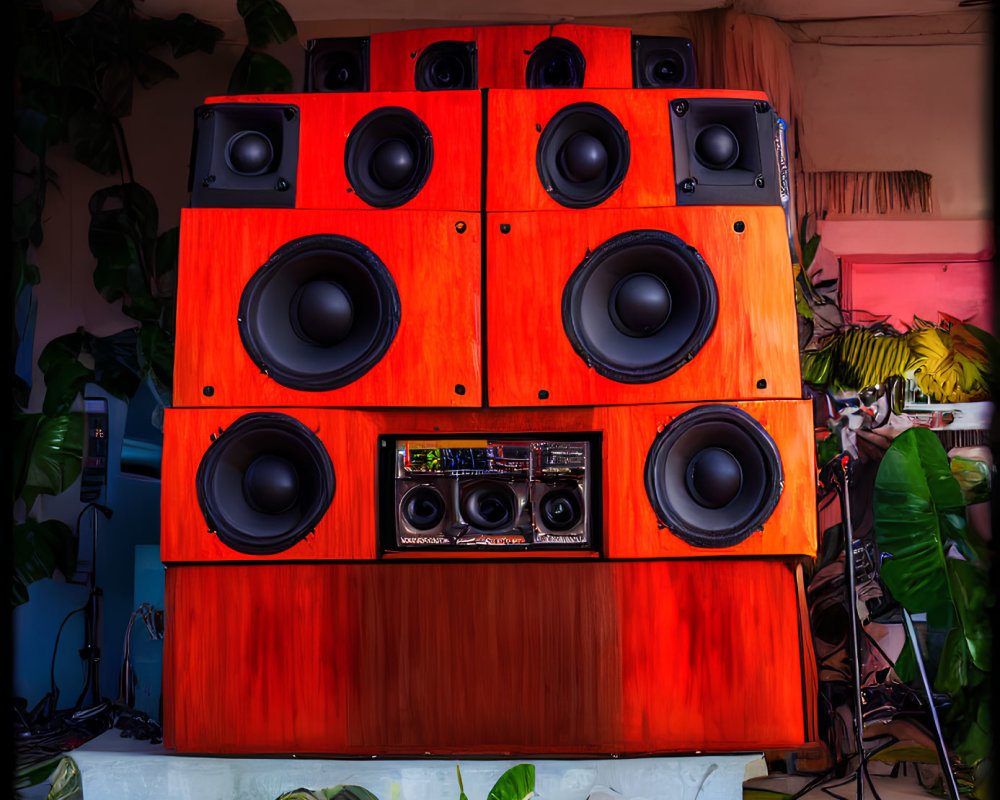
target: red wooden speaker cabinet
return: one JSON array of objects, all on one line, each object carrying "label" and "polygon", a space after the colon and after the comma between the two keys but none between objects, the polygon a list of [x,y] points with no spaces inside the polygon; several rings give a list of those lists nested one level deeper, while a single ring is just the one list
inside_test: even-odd
[{"label": "red wooden speaker cabinet", "polygon": [[553,210],[561,208],[635,208],[680,205],[780,205],[781,199],[776,138],[777,118],[762,92],[679,89],[665,90],[633,89],[580,91],[491,91],[487,98],[488,129],[486,211]]},{"label": "red wooden speaker cabinet", "polygon": [[168,625],[164,653],[164,743],[182,753],[373,755],[540,754],[595,755],[747,750],[793,747],[815,738],[814,680],[809,674],[812,655],[802,634],[801,572],[782,560],[582,561],[570,562],[298,563],[169,566],[167,572]]},{"label": "red wooden speaker cabinet", "polygon": [[[171,409],[166,413],[161,550],[165,562],[433,558],[634,558],[815,555],[816,531],[810,508],[815,486],[810,405],[805,401],[762,401],[740,403],[674,404],[588,408],[439,411],[434,409],[363,411],[331,409]],[[395,451],[403,443],[431,450],[446,462],[448,448],[471,459],[450,469],[432,466],[403,474],[392,472]],[[545,464],[531,455],[536,480],[518,478],[513,447],[549,441],[551,478],[546,477]],[[393,524],[433,516],[435,496],[444,519],[466,523],[462,531],[450,535],[433,520],[407,527],[408,542],[398,537]],[[543,523],[547,490],[575,507],[575,519]],[[513,498],[507,520],[495,516],[504,496]],[[454,482],[449,473],[475,476]],[[482,464],[472,457],[473,448],[484,455]],[[497,491],[478,496],[479,485]],[[485,461],[498,458],[496,470]]]},{"label": "red wooden speaker cabinet", "polygon": [[182,215],[179,268],[174,400],[177,406],[477,406],[481,404],[480,325],[480,217],[477,213],[378,211],[348,212],[251,209],[186,209]]},{"label": "red wooden speaker cabinet", "polygon": [[781,207],[706,207],[487,214],[487,392],[490,406],[587,405],[800,397],[801,388],[791,268]]},{"label": "red wooden speaker cabinet", "polygon": [[340,209],[401,208],[412,210],[478,210],[481,204],[481,92],[421,92],[321,93],[209,97],[195,113],[195,138],[190,181],[193,207],[293,207],[301,209]]}]

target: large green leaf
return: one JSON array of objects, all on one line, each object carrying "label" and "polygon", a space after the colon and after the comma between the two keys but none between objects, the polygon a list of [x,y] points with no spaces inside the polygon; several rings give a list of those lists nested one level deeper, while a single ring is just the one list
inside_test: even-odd
[{"label": "large green leaf", "polygon": [[16,524],[13,530],[13,547],[12,602],[15,606],[29,600],[28,587],[37,580],[51,577],[57,569],[65,576],[71,576],[76,566],[76,542],[71,528],[60,520],[38,521],[29,517],[24,523]]},{"label": "large green leaf", "polygon": [[17,414],[13,420],[15,477],[14,497],[23,497],[26,509],[30,510],[39,494],[61,494],[78,478],[82,466],[84,421],[81,414],[71,413],[52,418],[39,414]]},{"label": "large green leaf", "polygon": [[989,572],[983,565],[966,560],[947,558],[949,588],[958,616],[959,625],[972,663],[982,671],[989,671],[991,662],[992,636],[991,616],[992,597],[989,581]]},{"label": "large green leaf", "polygon": [[875,534],[879,548],[890,557],[882,565],[882,578],[894,597],[912,613],[925,612],[934,615],[946,614],[951,604],[944,551],[949,539],[965,537],[964,502],[959,484],[951,474],[946,453],[937,437],[928,429],[914,427],[897,436],[884,455],[876,476],[873,500]]},{"label": "large green leaf", "polygon": [[535,768],[533,764],[522,764],[510,768],[502,775],[488,794],[487,800],[524,800],[533,796],[535,781]]}]

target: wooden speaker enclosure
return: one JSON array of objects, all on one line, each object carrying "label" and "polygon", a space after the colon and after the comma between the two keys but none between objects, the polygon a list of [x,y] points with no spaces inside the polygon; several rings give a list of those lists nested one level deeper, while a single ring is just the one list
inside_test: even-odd
[{"label": "wooden speaker enclosure", "polygon": [[609,755],[738,751],[793,747],[815,739],[815,684],[799,567],[783,560],[601,562],[302,563],[170,566],[167,570],[167,632],[164,654],[164,744],[180,753],[370,755]]},{"label": "wooden speaker enclosure", "polygon": [[[740,400],[800,397],[801,385],[791,266],[782,208],[722,206],[623,210],[571,210],[531,213],[491,213],[486,215],[487,285],[487,390],[490,406],[589,405],[693,401]],[[599,374],[577,354],[564,326],[563,292],[574,271],[603,243],[624,232],[635,230],[667,231],[697,250],[711,271],[718,293],[717,317],[708,338],[690,361],[668,376],[650,383],[625,383]]]},{"label": "wooden speaker enclosure", "polygon": [[[757,421],[775,444],[781,460],[783,487],[776,506],[759,530],[730,547],[696,547],[669,531],[657,518],[645,489],[645,463],[658,434],[674,419],[695,407],[696,403],[591,408],[450,410],[422,409],[375,410],[230,408],[166,410],[160,556],[168,563],[232,561],[419,559],[598,559],[744,557],[783,555],[816,555],[815,516],[812,512],[815,493],[811,406],[807,400],[731,403]],[[379,553],[378,545],[378,437],[383,434],[406,435],[574,433],[592,432],[601,435],[601,518],[593,521],[600,532],[600,546],[590,551],[552,550]],[[332,460],[336,483],[333,501],[313,533],[281,554],[252,556],[229,548],[210,532],[196,498],[196,471],[211,442],[242,416],[265,411],[289,414],[317,434]]]},{"label": "wooden speaker enclosure", "polygon": [[479,91],[421,92],[396,92],[270,94],[208,97],[204,103],[260,103],[281,104],[297,108],[299,116],[299,146],[295,208],[359,210],[374,207],[357,194],[345,172],[345,148],[352,129],[370,113],[380,108],[395,107],[411,111],[429,130],[433,144],[433,162],[426,180],[418,192],[400,207],[409,210],[477,210],[481,207],[482,121],[482,99]]},{"label": "wooden speaker enclosure", "polygon": [[[375,33],[370,38],[371,90],[376,91],[417,91],[414,78],[417,61],[427,48],[441,42],[465,42],[476,46],[476,28],[472,26],[447,28],[427,28]],[[473,88],[480,88],[478,80]]]},{"label": "wooden speaker enclosure", "polygon": [[[481,404],[480,306],[481,274],[480,214],[451,212],[371,211],[354,212],[247,209],[185,209],[182,214],[179,266],[174,402],[178,407],[197,406],[477,406]],[[385,355],[368,372],[341,387],[321,392],[288,387],[263,373],[242,342],[238,321],[241,297],[247,284],[278,249],[300,238],[328,234],[340,235],[364,244],[384,263],[398,290],[400,310],[399,326]]]},{"label": "wooden speaker enclosure", "polygon": [[[486,211],[518,211],[559,210],[563,207],[548,191],[540,178],[537,163],[537,149],[544,130],[556,114],[567,107],[580,103],[597,104],[612,113],[628,134],[630,161],[628,172],[617,190],[597,206],[604,209],[657,207],[681,204],[677,194],[674,166],[674,144],[671,129],[671,103],[680,98],[730,99],[767,102],[763,92],[721,90],[659,89],[553,90],[543,92],[523,90],[490,91],[487,96],[487,139]],[[726,204],[721,198],[715,205]]]}]

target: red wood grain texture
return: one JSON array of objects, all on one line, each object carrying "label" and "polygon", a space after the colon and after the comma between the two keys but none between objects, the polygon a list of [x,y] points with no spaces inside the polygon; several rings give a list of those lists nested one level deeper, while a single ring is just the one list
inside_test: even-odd
[{"label": "red wood grain texture", "polygon": [[[377,494],[375,458],[378,433],[370,416],[358,411],[318,409],[295,409],[244,408],[240,409],[167,409],[165,413],[161,490],[161,558],[165,563],[191,561],[241,561],[371,559],[376,556],[375,518]],[[301,422],[318,436],[334,464],[335,492],[330,508],[312,533],[289,549],[277,555],[248,555],[228,547],[209,529],[198,503],[196,488],[196,476],[199,464],[213,437],[244,415],[263,411],[285,413]]]},{"label": "red wood grain texture", "polygon": [[434,160],[427,181],[415,197],[399,208],[410,210],[477,210],[481,207],[482,135],[482,99],[480,91],[324,93],[218,96],[206,98],[205,103],[277,103],[297,106],[300,114],[300,130],[296,198],[296,209],[337,209],[356,210],[373,208],[353,191],[345,172],[345,146],[352,129],[366,114],[380,107],[400,107],[410,110],[420,118],[430,131],[433,140]]},{"label": "red wood grain texture", "polygon": [[630,154],[629,169],[620,187],[598,207],[604,209],[674,206],[676,201],[673,149],[670,120],[670,103],[677,98],[720,98],[768,100],[764,92],[683,89],[675,90],[603,90],[491,91],[487,97],[487,150],[486,211],[516,211],[561,210],[562,206],[549,195],[539,177],[536,160],[537,146],[547,123],[562,109],[575,103],[593,103],[603,107],[615,116],[628,134]]},{"label": "red wood grain texture", "polygon": [[[791,265],[783,211],[780,207],[701,206],[654,209],[491,213],[486,215],[487,287],[487,392],[489,406],[590,405],[800,397],[801,384]],[[642,228],[671,232],[700,253],[711,270],[718,289],[718,314],[713,333],[690,362],[660,381],[643,384],[620,383],[597,374],[576,354],[562,324],[562,296],[567,281],[589,252],[617,234]],[[739,220],[746,225],[742,234],[733,229]],[[501,233],[500,225],[510,225],[509,233]]]},{"label": "red wood grain texture", "polygon": [[643,562],[296,564],[181,566],[167,568],[167,632],[164,667],[165,744],[183,753],[376,755],[539,754],[591,755],[748,750],[802,744],[811,736],[802,699],[816,687],[804,685],[795,579],[790,564],[779,560]]},{"label": "red wood grain texture", "polygon": [[583,88],[628,88],[632,86],[631,43],[631,31],[627,28],[558,24],[554,25],[524,25],[479,27],[476,33],[478,52],[480,88],[525,89],[526,70],[530,56],[539,43],[550,37],[566,38],[579,47],[585,59],[585,66]]},{"label": "red wood grain texture", "polygon": [[[212,436],[244,414],[264,409],[170,409],[166,412],[161,521],[161,556],[165,562],[372,559],[376,557],[377,453],[379,435],[417,435],[596,432],[602,436],[601,491],[603,517],[596,521],[603,534],[600,555],[612,558],[691,558],[778,555],[816,555],[815,482],[810,403],[802,400],[733,403],[762,424],[779,449],[785,485],[775,511],[760,530],[734,546],[723,548],[696,548],[660,526],[645,491],[644,471],[647,455],[659,431],[673,419],[697,404],[673,404],[595,408],[446,410],[436,409],[403,409],[366,412],[326,409],[270,409],[290,414],[318,433],[331,457],[336,475],[336,491],[332,506],[311,535],[284,553],[271,556],[245,555],[229,548],[208,530],[195,494],[195,474]],[[439,552],[414,558],[497,558],[527,560],[554,556],[530,551],[470,555]],[[593,558],[595,554],[571,553],[571,558]]]},{"label": "red wood grain texture", "polygon": [[[346,212],[257,209],[185,209],[182,214],[179,266],[174,401],[176,407],[266,405],[294,407],[324,406],[479,406],[482,400],[480,309],[481,273],[480,218],[476,213],[387,211]],[[342,388],[326,391],[308,391],[286,388],[261,372],[243,347],[237,324],[240,297],[248,281],[277,249],[294,239],[317,234],[338,234],[364,243],[382,260],[395,281],[400,298],[401,320],[395,337],[385,356],[369,372]],[[210,397],[203,392],[205,386],[215,387]],[[464,386],[465,394],[456,393],[456,385]],[[460,222],[465,225],[463,234],[455,226]]]},{"label": "red wood grain texture", "polygon": [[760,529],[736,545],[724,548],[706,548],[693,546],[659,525],[645,490],[645,460],[657,434],[675,418],[700,404],[671,404],[597,408],[594,419],[604,438],[604,500],[607,555],[612,558],[634,558],[748,556],[780,554],[815,556],[817,544],[815,504],[816,486],[811,402],[803,400],[784,401],[730,402],[759,422],[778,447],[785,484],[776,508]]},{"label": "red wood grain texture", "polygon": [[372,91],[415,91],[414,72],[417,60],[427,47],[438,42],[450,41],[467,42],[475,41],[477,31],[473,26],[448,28],[426,28],[398,31],[374,33],[370,36],[370,86]]}]

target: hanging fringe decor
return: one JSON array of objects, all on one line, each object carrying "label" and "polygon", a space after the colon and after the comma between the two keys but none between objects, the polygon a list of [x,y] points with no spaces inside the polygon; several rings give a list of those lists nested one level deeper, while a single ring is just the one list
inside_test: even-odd
[{"label": "hanging fringe decor", "polygon": [[895,211],[914,211],[918,209],[920,213],[930,213],[932,209],[931,186],[932,175],[916,170],[901,171],[842,172],[838,171],[802,172],[803,195],[807,205],[821,219],[829,212],[841,214],[854,213],[869,213],[885,214]]}]

